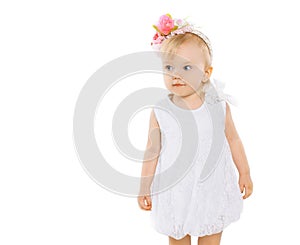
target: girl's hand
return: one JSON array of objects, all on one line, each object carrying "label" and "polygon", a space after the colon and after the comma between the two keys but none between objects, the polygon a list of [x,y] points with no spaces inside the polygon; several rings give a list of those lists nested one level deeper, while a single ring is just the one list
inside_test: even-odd
[{"label": "girl's hand", "polygon": [[152,206],[152,201],[150,196],[148,195],[144,196],[138,196],[138,202],[139,206],[142,210],[146,210],[147,211],[151,210]]},{"label": "girl's hand", "polygon": [[250,174],[240,174],[239,177],[239,186],[242,194],[243,193],[245,189],[245,195],[244,193],[243,199],[245,199],[247,198],[252,194],[253,190],[253,184],[251,179]]}]

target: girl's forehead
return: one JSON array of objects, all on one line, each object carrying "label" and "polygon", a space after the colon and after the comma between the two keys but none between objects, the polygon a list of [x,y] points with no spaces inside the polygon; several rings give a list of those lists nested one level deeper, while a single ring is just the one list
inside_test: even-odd
[{"label": "girl's forehead", "polygon": [[198,63],[202,63],[204,59],[205,61],[206,56],[204,50],[198,45],[194,42],[184,42],[178,47],[173,49],[168,53],[163,53],[162,57],[163,61],[174,61],[182,63],[187,62]]},{"label": "girl's forehead", "polygon": [[162,62],[165,63],[170,63],[183,64],[187,63],[200,64],[205,63],[205,56],[203,55],[198,55],[190,54],[192,55],[186,54],[188,55],[176,53],[172,54],[168,53],[170,54],[164,54],[162,57]]},{"label": "girl's forehead", "polygon": [[169,56],[162,59],[163,62],[166,63],[176,63],[180,64],[187,63],[193,63],[193,61],[189,59],[187,59],[183,57],[179,56],[175,54],[171,55],[169,55]]}]

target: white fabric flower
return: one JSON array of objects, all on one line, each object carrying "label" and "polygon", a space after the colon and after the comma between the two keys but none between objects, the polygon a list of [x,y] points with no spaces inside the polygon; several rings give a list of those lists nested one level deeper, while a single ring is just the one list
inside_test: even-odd
[{"label": "white fabric flower", "polygon": [[204,86],[204,90],[206,95],[206,100],[207,98],[208,102],[217,102],[221,100],[224,100],[235,106],[238,106],[238,101],[232,96],[228,94],[224,93],[225,83],[215,79],[211,79],[211,83],[206,86]]}]

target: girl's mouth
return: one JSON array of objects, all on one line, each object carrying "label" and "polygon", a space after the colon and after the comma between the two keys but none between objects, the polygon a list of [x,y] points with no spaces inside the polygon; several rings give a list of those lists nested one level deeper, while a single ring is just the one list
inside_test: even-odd
[{"label": "girl's mouth", "polygon": [[185,86],[185,84],[174,84],[171,86],[182,87],[180,86]]}]

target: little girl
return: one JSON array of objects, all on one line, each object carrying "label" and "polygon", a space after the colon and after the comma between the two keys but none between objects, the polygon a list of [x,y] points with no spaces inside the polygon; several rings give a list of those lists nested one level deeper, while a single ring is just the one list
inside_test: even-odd
[{"label": "little girl", "polygon": [[[157,232],[169,236],[169,244],[191,244],[191,236],[198,236],[198,244],[220,245],[222,231],[231,223],[239,219],[243,206],[243,200],[252,195],[253,185],[250,175],[250,171],[243,146],[233,122],[229,105],[210,80],[212,72],[212,49],[208,38],[193,26],[184,20],[174,19],[168,14],[160,17],[158,24],[153,26],[157,31],[153,39],[152,44],[160,53],[164,70],[164,81],[169,93],[157,105],[151,112],[148,141],[142,172],[142,177],[151,177],[146,180],[141,181],[140,192],[138,199],[139,207],[144,210],[151,210],[152,223]],[[170,169],[174,163],[178,161],[180,168],[172,172],[175,177],[188,164],[188,169],[182,173],[175,184],[170,185],[163,189],[163,184],[166,179],[161,177],[165,170]],[[234,164],[239,172],[239,180],[235,174]],[[188,135],[188,141],[183,140]],[[192,130],[192,134],[185,133]],[[179,127],[178,122],[182,123]]]}]

